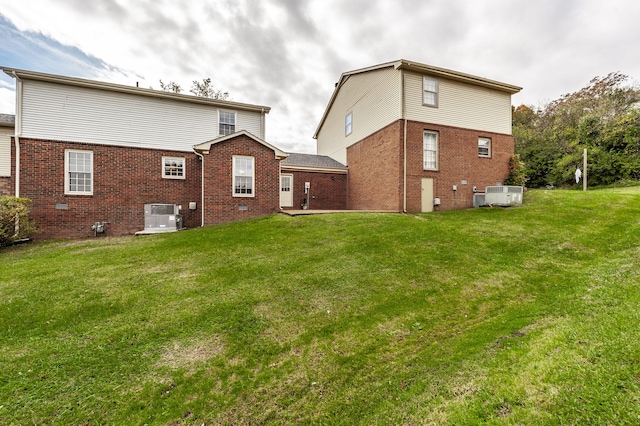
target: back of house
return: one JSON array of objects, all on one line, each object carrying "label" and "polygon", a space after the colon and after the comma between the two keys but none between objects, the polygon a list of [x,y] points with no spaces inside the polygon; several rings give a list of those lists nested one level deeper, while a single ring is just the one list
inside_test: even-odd
[{"label": "back of house", "polygon": [[514,142],[511,133],[511,96],[519,91],[519,87],[467,74],[405,60],[401,60],[343,73],[340,78],[314,136],[317,140],[318,154],[330,156],[348,167],[347,207],[351,209],[373,209],[416,212],[472,207],[474,193],[490,185],[500,185],[508,175],[508,163],[514,152]]}]

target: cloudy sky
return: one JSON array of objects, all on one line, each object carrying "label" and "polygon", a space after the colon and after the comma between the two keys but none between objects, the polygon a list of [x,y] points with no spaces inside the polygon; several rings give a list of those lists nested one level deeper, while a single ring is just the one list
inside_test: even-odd
[{"label": "cloudy sky", "polygon": [[[177,82],[187,94],[192,81],[210,77],[216,88],[230,92],[233,101],[267,105],[273,108],[267,119],[267,141],[287,151],[315,153],[315,142],[312,137],[340,73],[401,58],[476,75],[524,87],[521,93],[513,97],[513,104],[541,105],[584,86],[594,77],[618,71],[640,81],[640,63],[636,49],[640,39],[640,2],[636,0],[190,0],[0,0],[0,65],[15,68],[79,77],[159,89],[159,80]],[[0,77],[0,113],[14,113],[14,81],[3,73]]]}]

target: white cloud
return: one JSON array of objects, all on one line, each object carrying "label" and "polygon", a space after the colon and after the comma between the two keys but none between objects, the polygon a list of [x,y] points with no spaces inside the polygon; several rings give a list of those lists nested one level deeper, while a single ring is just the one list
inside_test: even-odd
[{"label": "white cloud", "polygon": [[[341,72],[403,58],[461,71],[521,86],[524,90],[513,98],[514,103],[540,104],[586,85],[592,77],[618,71],[640,77],[640,64],[631,50],[632,42],[640,38],[636,17],[640,15],[640,2],[629,0],[567,0],[560,2],[553,0],[432,0],[425,2],[410,0],[222,0],[203,2],[97,0],[33,0],[26,2],[0,0],[0,11],[23,32],[31,31],[57,41],[63,47],[73,47],[93,57],[92,78],[126,84],[159,87],[158,79],[177,81],[187,92],[192,82],[209,76],[218,88],[230,91],[233,100],[272,106],[267,119],[267,140],[287,150],[316,152],[312,136]],[[83,57],[75,64],[78,52],[63,49],[66,55],[55,56],[49,61],[64,61],[79,70],[92,58]],[[41,60],[39,70],[46,72],[52,64]]]}]

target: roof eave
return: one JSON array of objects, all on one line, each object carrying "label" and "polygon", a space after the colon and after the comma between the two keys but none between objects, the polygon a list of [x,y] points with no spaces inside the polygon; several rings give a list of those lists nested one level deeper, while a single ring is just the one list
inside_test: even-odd
[{"label": "roof eave", "polygon": [[215,106],[223,108],[235,109],[256,112],[269,113],[271,108],[267,106],[247,104],[237,102],[200,97],[193,95],[180,94],[156,90],[96,81],[77,78],[4,67],[0,67],[5,73],[11,77],[17,76],[21,79],[42,81],[73,86],[90,88],[130,94],[175,100],[185,102]]},{"label": "roof eave", "polygon": [[245,130],[242,130],[237,132],[227,135],[199,144],[193,146],[193,150],[199,153],[208,154],[211,149],[211,146],[234,138],[240,136],[246,136],[252,139],[266,147],[273,150],[275,154],[276,158],[281,159],[287,158],[289,154],[268,143],[260,138]]}]

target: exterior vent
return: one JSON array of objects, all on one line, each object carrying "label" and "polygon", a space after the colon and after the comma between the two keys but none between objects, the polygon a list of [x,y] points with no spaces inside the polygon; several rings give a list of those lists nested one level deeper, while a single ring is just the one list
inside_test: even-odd
[{"label": "exterior vent", "polygon": [[[501,206],[521,206],[523,197],[523,186],[488,186],[485,191],[484,198],[484,205]],[[474,197],[474,207],[475,205],[475,195]]]},{"label": "exterior vent", "polygon": [[179,213],[179,209],[177,205],[173,204],[145,204],[145,231],[158,232],[168,232],[182,229],[183,225],[182,217]]}]

